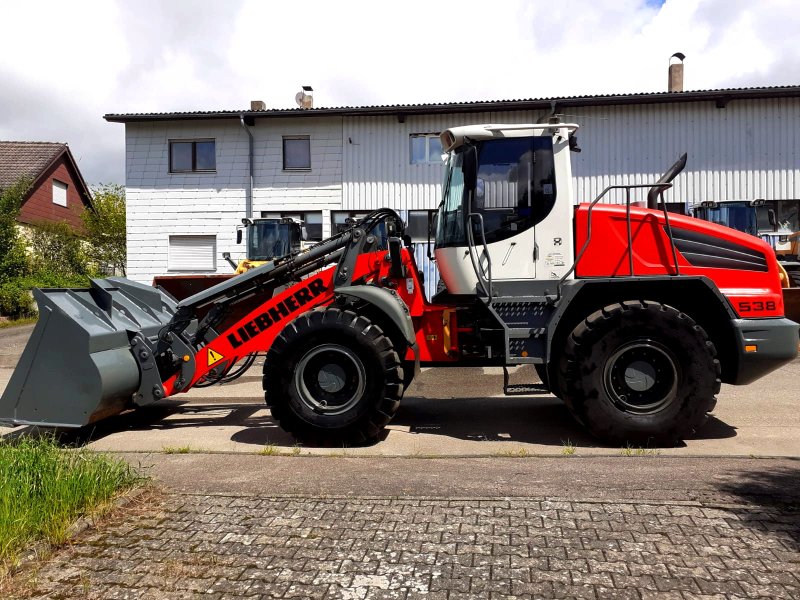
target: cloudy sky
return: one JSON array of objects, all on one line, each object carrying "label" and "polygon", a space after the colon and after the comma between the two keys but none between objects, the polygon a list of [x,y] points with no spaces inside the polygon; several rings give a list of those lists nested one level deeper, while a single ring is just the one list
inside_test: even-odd
[{"label": "cloudy sky", "polygon": [[686,54],[685,89],[800,84],[800,46],[795,38],[800,25],[797,0],[507,0],[316,1],[216,0],[72,0],[0,0],[0,139],[68,141],[88,183],[124,182],[124,125],[106,123],[101,117],[107,113],[248,108],[250,99],[261,99],[274,108],[294,107],[294,96],[302,83],[314,86],[316,107],[523,98],[666,90],[668,58],[677,50]]}]

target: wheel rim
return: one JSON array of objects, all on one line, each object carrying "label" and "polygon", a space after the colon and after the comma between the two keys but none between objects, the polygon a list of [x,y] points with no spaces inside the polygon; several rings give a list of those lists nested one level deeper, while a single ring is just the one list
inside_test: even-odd
[{"label": "wheel rim", "polygon": [[604,381],[605,391],[616,405],[625,412],[640,414],[651,414],[662,410],[676,398],[679,378],[679,370],[677,361],[671,351],[663,345],[653,340],[646,339],[633,341],[617,349],[606,363],[604,371]]},{"label": "wheel rim", "polygon": [[336,415],[346,412],[359,402],[366,387],[366,371],[360,358],[349,348],[335,344],[326,344],[308,351],[298,363],[294,376],[294,384],[301,401],[315,412],[327,415]]}]

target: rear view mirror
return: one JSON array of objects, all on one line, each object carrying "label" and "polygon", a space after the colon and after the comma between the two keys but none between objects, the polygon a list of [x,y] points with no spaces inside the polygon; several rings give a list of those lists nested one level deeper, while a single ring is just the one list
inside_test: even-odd
[{"label": "rear view mirror", "polygon": [[776,215],[774,210],[772,209],[768,209],[768,219],[770,224],[773,228],[777,228],[777,224],[778,226]]},{"label": "rear view mirror", "polygon": [[236,234],[236,243],[239,244],[241,243],[243,238],[242,229],[238,229],[237,227]]}]

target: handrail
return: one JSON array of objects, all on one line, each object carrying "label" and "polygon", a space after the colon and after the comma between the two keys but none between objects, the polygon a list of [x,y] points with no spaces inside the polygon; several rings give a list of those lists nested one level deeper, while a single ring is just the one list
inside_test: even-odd
[{"label": "handrail", "polygon": [[[479,281],[487,296],[486,304],[491,304],[493,291],[492,286],[492,268],[491,259],[486,242],[485,227],[483,217],[480,213],[469,212],[468,217],[468,226],[467,230],[468,242],[468,250],[473,268]],[[471,250],[475,247],[474,238],[472,231],[472,218],[477,216],[480,222],[482,245],[483,245],[484,255],[487,259],[488,275],[483,273],[483,268],[480,263],[480,256],[477,260],[477,265]]]},{"label": "handrail", "polygon": [[656,183],[650,184],[614,185],[606,187],[589,205],[587,212],[587,236],[571,267],[558,281],[556,299],[560,299],[563,284],[574,271],[584,254],[591,240],[592,232],[592,211],[595,205],[611,190],[622,189],[626,190],[626,224],[628,243],[628,253],[630,277],[634,276],[633,258],[632,254],[633,249],[630,210],[631,190],[638,188],[658,188],[661,199],[669,241],[671,246],[676,271],[675,275],[679,275],[679,268],[677,260],[677,255],[667,213],[666,204],[663,199],[663,192],[672,187],[672,183]]}]

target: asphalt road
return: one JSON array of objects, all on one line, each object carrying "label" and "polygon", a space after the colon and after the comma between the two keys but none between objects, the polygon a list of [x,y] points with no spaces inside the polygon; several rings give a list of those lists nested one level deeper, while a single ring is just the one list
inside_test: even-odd
[{"label": "asphalt road", "polygon": [[[365,447],[338,449],[297,447],[295,440],[278,428],[262,400],[260,369],[255,368],[233,384],[195,390],[144,409],[112,418],[71,435],[74,439],[99,450],[126,452],[197,452],[272,453],[362,456],[487,456],[558,455],[574,452],[576,456],[642,453],[670,456],[717,456],[800,457],[800,413],[797,409],[797,383],[800,379],[800,361],[795,361],[764,379],[745,387],[723,386],[716,409],[706,426],[679,448],[625,449],[600,445],[574,421],[561,401],[549,395],[503,397],[501,369],[428,369],[409,387],[398,413],[381,441]],[[32,327],[0,330],[0,390],[4,387]],[[520,368],[512,377],[519,382],[535,380],[536,375],[531,368]],[[0,434],[16,434],[25,428],[0,428]]]}]

